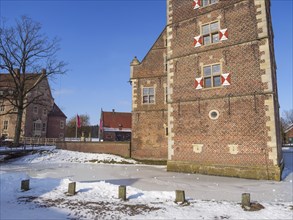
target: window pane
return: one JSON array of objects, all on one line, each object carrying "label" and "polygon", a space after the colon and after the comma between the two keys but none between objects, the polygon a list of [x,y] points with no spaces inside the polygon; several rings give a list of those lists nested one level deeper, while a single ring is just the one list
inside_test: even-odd
[{"label": "window pane", "polygon": [[149,97],[149,103],[154,103],[154,97],[155,96],[151,95]]},{"label": "window pane", "polygon": [[218,22],[213,22],[215,23],[211,23],[210,28],[211,26],[211,32],[214,32],[219,30],[219,27]]},{"label": "window pane", "polygon": [[154,95],[154,88],[149,88],[149,95]]},{"label": "window pane", "polygon": [[148,103],[148,96],[143,96],[143,103]]},{"label": "window pane", "polygon": [[202,33],[203,35],[211,33],[210,32],[209,25],[205,25],[203,26],[202,27]]},{"label": "window pane", "polygon": [[213,65],[212,68],[213,75],[217,75],[220,74],[220,66],[218,63],[217,65]]},{"label": "window pane", "polygon": [[203,0],[203,6],[207,6],[209,2],[209,0]]},{"label": "window pane", "polygon": [[212,79],[214,79],[213,82],[214,87],[221,86],[221,83],[220,76],[216,76]]},{"label": "window pane", "polygon": [[203,71],[204,69],[204,76],[211,76],[211,66],[206,66],[208,67],[204,67]]},{"label": "window pane", "polygon": [[148,93],[148,88],[143,88],[143,95],[147,95]]},{"label": "window pane", "polygon": [[211,0],[211,4],[217,3],[219,1],[217,0]]},{"label": "window pane", "polygon": [[212,41],[213,43],[218,42],[219,42],[219,34],[217,33],[215,34],[213,34],[212,37]]},{"label": "window pane", "polygon": [[206,88],[210,88],[211,86],[211,78],[205,78],[204,81],[204,87]]},{"label": "window pane", "polygon": [[210,36],[208,35],[209,36],[204,36],[203,41],[204,46],[205,45],[210,44]]}]

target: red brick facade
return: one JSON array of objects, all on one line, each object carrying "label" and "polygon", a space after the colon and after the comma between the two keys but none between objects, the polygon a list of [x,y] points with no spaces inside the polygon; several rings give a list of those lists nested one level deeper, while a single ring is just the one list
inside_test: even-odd
[{"label": "red brick facade", "polygon": [[[167,137],[166,133],[167,123],[167,105],[166,98],[167,76],[166,61],[166,30],[164,30],[159,37],[149,52],[140,64],[136,57],[131,64],[131,78],[133,94],[132,117],[132,158],[142,159],[165,160],[167,159]],[[143,89],[151,87],[154,89],[155,94],[154,103],[143,103]]]},{"label": "red brick facade", "polygon": [[130,146],[129,142],[73,142],[64,141],[60,142],[56,142],[57,148],[66,150],[82,152],[93,153],[101,153],[118,155],[124,157],[128,158],[131,156],[130,153]]},{"label": "red brick facade", "polygon": [[[137,149],[139,157],[157,158],[151,154],[161,149],[166,149],[166,138],[157,138],[166,131],[163,127],[167,120],[168,134],[168,170],[173,171],[192,172],[260,179],[280,179],[281,149],[275,61],[273,43],[273,36],[270,12],[270,1],[242,0],[217,1],[213,4],[196,8],[192,5],[193,1],[167,0],[167,6],[168,14],[166,31],[167,49],[155,45],[140,64],[132,65],[133,103],[133,131],[132,148]],[[163,101],[144,107],[141,103],[141,88],[147,84],[151,86],[156,85],[155,101],[163,96],[164,84],[167,80],[168,91],[168,104],[163,105]],[[164,75],[164,67],[167,68],[166,78],[161,77],[161,81],[153,76]],[[209,44],[205,43],[209,40],[208,36],[215,41]],[[158,72],[147,69],[154,66]],[[164,56],[167,61],[167,67],[165,67]],[[138,115],[141,123],[136,123]],[[205,27],[209,29],[207,36]]]}]

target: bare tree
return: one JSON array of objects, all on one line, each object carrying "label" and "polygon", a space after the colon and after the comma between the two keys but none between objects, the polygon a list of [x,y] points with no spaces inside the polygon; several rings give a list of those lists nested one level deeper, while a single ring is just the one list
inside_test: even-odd
[{"label": "bare tree", "polygon": [[24,111],[30,104],[35,103],[42,104],[42,93],[31,98],[27,98],[32,91],[44,80],[57,74],[61,74],[66,73],[64,69],[66,65],[64,62],[57,59],[57,53],[59,50],[59,41],[55,38],[51,40],[44,34],[41,31],[41,24],[34,21],[31,18],[24,16],[17,20],[14,26],[8,26],[4,21],[0,27],[0,70],[5,72],[3,73],[0,79],[0,83],[1,89],[0,98],[7,103],[8,109],[4,114],[16,114],[17,118],[15,127],[14,144],[19,145],[23,115]]},{"label": "bare tree", "polygon": [[[80,127],[77,131],[77,136],[80,137],[83,131],[84,132],[87,134],[90,132],[90,119],[89,115],[85,114],[81,114],[83,115],[79,115],[81,123],[81,129]],[[74,117],[71,117],[68,121],[67,119],[66,128],[66,137],[75,137],[76,133],[76,128],[77,124],[76,120],[77,120],[75,115]]]},{"label": "bare tree", "polygon": [[283,113],[282,122],[283,122],[285,126],[289,126],[289,125],[293,124],[293,109],[289,110],[285,110]]}]

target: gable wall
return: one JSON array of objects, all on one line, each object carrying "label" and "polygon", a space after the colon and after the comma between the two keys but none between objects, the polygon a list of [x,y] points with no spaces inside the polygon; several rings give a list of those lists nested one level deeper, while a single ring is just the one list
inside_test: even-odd
[{"label": "gable wall", "polygon": [[[132,111],[132,138],[131,145],[132,157],[139,159],[166,160],[167,158],[167,137],[165,132],[167,125],[167,106],[165,98],[165,88],[167,85],[167,73],[165,68],[164,61],[166,54],[166,48],[165,44],[166,40],[166,33],[164,30],[163,32],[153,46],[146,56],[139,65],[132,66],[132,75],[131,79],[132,83],[132,94],[133,98]],[[143,104],[142,97],[142,92],[144,87],[155,87],[155,104]]]}]

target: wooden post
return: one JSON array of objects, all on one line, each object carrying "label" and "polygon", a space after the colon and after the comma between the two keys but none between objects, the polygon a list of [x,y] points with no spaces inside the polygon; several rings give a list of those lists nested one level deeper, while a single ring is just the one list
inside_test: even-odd
[{"label": "wooden post", "polygon": [[126,186],[122,185],[123,186],[119,186],[118,198],[124,200],[122,201],[126,201]]},{"label": "wooden post", "polygon": [[21,183],[21,190],[24,191],[28,191],[30,189],[29,186],[29,179],[25,180],[22,180]]},{"label": "wooden post", "polygon": [[250,196],[250,194],[248,193],[243,193],[242,196],[242,204],[241,202],[242,206],[243,207],[251,207]]},{"label": "wooden post", "polygon": [[180,202],[184,203],[186,201],[185,198],[185,192],[182,190],[176,190],[176,197],[175,201],[176,203]]},{"label": "wooden post", "polygon": [[66,194],[71,195],[75,195],[76,193],[76,182],[71,182],[73,183],[69,183],[68,188],[68,193]]}]

